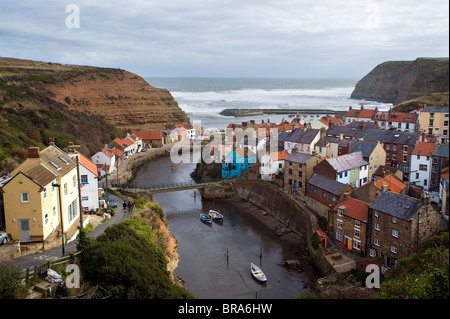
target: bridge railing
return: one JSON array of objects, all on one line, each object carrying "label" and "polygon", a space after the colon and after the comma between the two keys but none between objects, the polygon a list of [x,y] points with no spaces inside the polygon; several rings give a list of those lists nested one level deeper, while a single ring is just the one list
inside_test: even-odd
[{"label": "bridge railing", "polygon": [[212,181],[198,183],[194,181],[182,182],[168,183],[164,183],[147,185],[143,185],[136,187],[131,187],[119,186],[118,188],[134,192],[146,191],[159,190],[175,189],[180,188],[192,186],[202,186],[215,184],[224,180],[221,179]]}]

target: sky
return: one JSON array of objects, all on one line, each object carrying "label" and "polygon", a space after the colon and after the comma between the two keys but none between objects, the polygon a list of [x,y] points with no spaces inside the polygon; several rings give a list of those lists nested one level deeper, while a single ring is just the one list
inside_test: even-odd
[{"label": "sky", "polygon": [[449,0],[223,0],[126,0],[67,0],[0,0],[0,56],[58,63],[120,68],[145,77],[283,77],[306,78],[361,78],[382,62],[397,60],[413,60],[419,57],[449,57]]}]

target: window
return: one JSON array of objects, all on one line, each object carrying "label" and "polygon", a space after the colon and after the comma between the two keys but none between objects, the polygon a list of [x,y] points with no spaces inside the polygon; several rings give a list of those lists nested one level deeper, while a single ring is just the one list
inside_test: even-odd
[{"label": "window", "polygon": [[355,225],[356,227],[360,227],[360,221],[359,220],[355,220]]},{"label": "window", "polygon": [[76,181],[76,177],[74,174],[73,179],[73,187],[76,187],[77,186]]},{"label": "window", "polygon": [[52,208],[53,214],[53,218],[56,217],[57,213],[56,208],[56,206],[53,206],[53,210]]},{"label": "window", "polygon": [[318,189],[314,187],[313,189],[313,193],[316,194],[318,193],[317,190]]},{"label": "window", "polygon": [[49,220],[48,219],[48,211],[46,211],[44,215],[44,224],[47,225]]},{"label": "window", "polygon": [[361,248],[361,241],[354,239],[353,240],[353,248],[357,250],[360,250]]},{"label": "window", "polygon": [[433,126],[434,122],[433,118],[432,120],[431,118],[429,121],[429,126]]},{"label": "window", "polygon": [[66,164],[70,164],[69,163],[66,159],[61,156],[57,157],[63,162]]},{"label": "window", "polygon": [[82,196],[82,201],[88,201],[89,199],[89,197],[87,196]]},{"label": "window", "polygon": [[427,179],[424,179],[423,183],[425,187],[426,185],[427,187]]},{"label": "window", "polygon": [[374,226],[375,230],[380,231],[380,224],[376,223],[375,224]]},{"label": "window", "polygon": [[374,214],[375,217],[378,217],[379,216],[377,211],[375,211]]},{"label": "window", "polygon": [[338,219],[337,222],[337,227],[338,229],[342,229],[343,227],[343,221]]},{"label": "window", "polygon": [[298,174],[299,177],[302,177],[302,171],[299,171]]},{"label": "window", "polygon": [[63,189],[64,193],[64,195],[67,195],[68,193],[67,187],[67,183],[64,183]]},{"label": "window", "polygon": [[322,198],[326,198],[326,194],[323,190],[322,194]]},{"label": "window", "polygon": [[380,246],[379,239],[375,238],[374,241],[374,245],[376,246]]},{"label": "window", "polygon": [[289,179],[289,180],[288,184],[291,185],[292,185],[292,179]]},{"label": "window", "polygon": [[43,196],[44,200],[47,199],[47,188],[48,187],[44,186],[43,191]]},{"label": "window", "polygon": [[395,245],[391,245],[391,252],[395,254],[397,254],[397,247]]},{"label": "window", "polygon": [[[88,176],[86,175],[81,175],[81,183],[86,184],[88,183]],[[281,169],[281,165],[280,163],[280,167]]]},{"label": "window", "polygon": [[396,218],[394,215],[392,218],[392,223],[395,224],[396,224]]},{"label": "window", "polygon": [[338,232],[336,232],[336,240],[341,241],[343,241],[343,237],[342,233]]},{"label": "window", "polygon": [[392,230],[392,235],[393,237],[398,238],[398,233],[399,235],[398,230],[394,229],[393,229]]},{"label": "window", "polygon": [[21,193],[21,199],[22,203],[28,203],[29,201],[29,197],[27,192],[23,192],[25,193]]},{"label": "window", "polygon": [[356,228],[354,228],[354,237],[359,238],[360,238],[360,229]]},{"label": "window", "polygon": [[369,256],[372,257],[376,257],[376,250],[372,249],[371,247],[369,251]]},{"label": "window", "polygon": [[289,169],[289,175],[292,175],[292,169]]},{"label": "window", "polygon": [[61,167],[59,165],[52,161],[49,162],[49,163],[58,170],[61,170]]},{"label": "window", "polygon": [[344,210],[342,209],[338,209],[338,216],[343,216]]}]

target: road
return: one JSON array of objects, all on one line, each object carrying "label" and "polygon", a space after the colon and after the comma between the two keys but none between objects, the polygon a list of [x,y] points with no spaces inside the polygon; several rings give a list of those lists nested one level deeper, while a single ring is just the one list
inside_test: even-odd
[{"label": "road", "polygon": [[[46,262],[62,257],[62,247],[57,247],[52,249],[36,254],[13,259],[12,263],[24,269],[24,270],[29,267],[40,266]],[[115,214],[112,218],[105,222],[98,225],[88,236],[89,237],[95,238],[104,232],[106,228],[115,224],[120,223],[130,217],[131,213],[128,208],[124,211],[122,208],[123,202],[121,199],[116,196],[110,194],[109,196],[113,197],[116,201],[118,206]],[[76,247],[78,240],[73,241],[64,245],[66,255],[76,251]]]}]

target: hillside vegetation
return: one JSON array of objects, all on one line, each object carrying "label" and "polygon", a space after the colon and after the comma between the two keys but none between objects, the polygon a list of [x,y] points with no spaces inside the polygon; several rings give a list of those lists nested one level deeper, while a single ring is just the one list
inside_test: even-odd
[{"label": "hillside vegetation", "polygon": [[31,146],[46,147],[49,137],[54,137],[56,145],[63,149],[70,140],[81,146],[80,152],[89,157],[116,137],[122,137],[131,130],[155,130],[172,128],[175,123],[189,122],[188,118],[167,90],[152,87],[143,79],[137,75],[121,69],[56,64],[0,57],[0,175],[10,171],[25,158],[27,148]]}]

